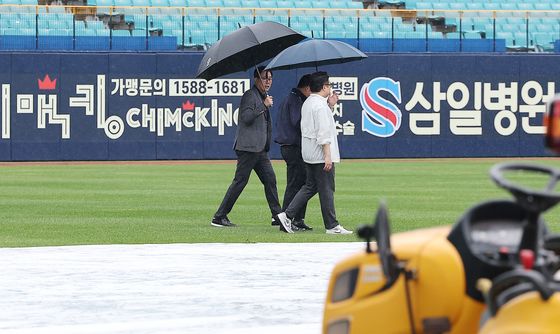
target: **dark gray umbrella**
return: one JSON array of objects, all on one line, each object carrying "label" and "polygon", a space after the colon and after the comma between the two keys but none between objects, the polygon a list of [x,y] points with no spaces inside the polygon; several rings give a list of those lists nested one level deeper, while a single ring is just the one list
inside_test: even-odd
[{"label": "dark gray umbrella", "polygon": [[343,42],[332,40],[326,40],[311,39],[292,46],[284,50],[271,60],[266,69],[276,70],[301,68],[305,67],[327,65],[349,62],[363,59],[368,57],[364,53],[348,44]]},{"label": "dark gray umbrella", "polygon": [[225,36],[213,45],[209,49],[204,56],[199,66],[196,77],[208,80],[232,73],[243,71],[255,66],[260,63],[273,57],[286,48],[297,43],[306,38],[290,28],[276,22],[262,22],[255,24],[243,27]]}]

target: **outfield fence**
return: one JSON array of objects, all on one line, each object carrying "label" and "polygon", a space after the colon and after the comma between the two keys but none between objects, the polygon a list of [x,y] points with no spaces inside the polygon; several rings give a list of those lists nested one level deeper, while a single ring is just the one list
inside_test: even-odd
[{"label": "outfield fence", "polygon": [[[18,52],[0,54],[0,161],[48,160],[114,160],[225,159],[236,158],[232,149],[237,125],[240,97],[251,85],[252,70],[209,81],[194,78],[203,53],[190,52],[90,53],[68,52],[59,53]],[[334,90],[341,96],[334,113],[342,156],[349,158],[545,156],[542,119],[548,102],[560,83],[560,56],[555,54],[388,53],[384,54],[370,53],[368,58],[358,62],[320,67],[330,73]],[[272,88],[269,92],[277,102],[271,112],[274,120],[280,103],[302,74],[312,72],[315,67],[296,70],[275,72]],[[280,158],[278,145],[272,145],[272,158]]]}]

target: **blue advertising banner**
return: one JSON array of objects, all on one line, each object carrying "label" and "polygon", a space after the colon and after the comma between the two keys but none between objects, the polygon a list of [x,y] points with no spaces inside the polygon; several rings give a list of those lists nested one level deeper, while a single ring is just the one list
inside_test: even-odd
[{"label": "blue advertising banner", "polygon": [[[51,53],[0,53],[0,161],[77,160],[231,159],[235,157],[232,149],[241,94],[252,86],[252,70],[209,81],[194,79],[202,53]],[[542,120],[546,102],[554,95],[560,70],[560,55],[452,54],[370,54],[368,59],[356,62],[318,68],[328,72],[340,99],[333,112],[339,134],[342,158],[545,156]],[[272,112],[274,118],[281,101],[297,83],[300,76],[316,69],[275,71],[271,94],[276,102]],[[271,152],[272,158],[280,158],[279,147],[274,145]]]}]

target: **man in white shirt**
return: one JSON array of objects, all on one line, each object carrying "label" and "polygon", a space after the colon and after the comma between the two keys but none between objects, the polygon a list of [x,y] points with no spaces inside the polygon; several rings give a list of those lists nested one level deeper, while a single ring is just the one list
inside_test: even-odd
[{"label": "man in white shirt", "polygon": [[[306,184],[301,188],[285,211],[277,215],[276,219],[284,225],[291,226],[291,220],[296,214],[315,194],[319,193],[320,204],[323,220],[327,234],[351,234],[352,231],[347,230],[338,223],[334,207],[335,173],[334,163],[340,163],[340,155],[338,145],[336,127],[330,105],[334,106],[339,98],[331,93],[331,87],[328,74],[324,72],[316,72],[311,75],[310,87],[311,95],[307,98],[302,107],[301,129],[302,137],[301,147],[303,160],[305,161],[307,173]],[[294,233],[289,228],[288,233]]]}]

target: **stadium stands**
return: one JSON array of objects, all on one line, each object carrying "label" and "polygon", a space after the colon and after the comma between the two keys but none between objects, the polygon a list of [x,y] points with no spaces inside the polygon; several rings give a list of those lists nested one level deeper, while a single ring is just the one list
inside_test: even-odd
[{"label": "stadium stands", "polygon": [[146,50],[203,49],[228,33],[244,25],[270,20],[286,24],[310,37],[344,40],[366,51],[497,51],[554,52],[554,42],[559,39],[560,4],[553,0],[526,0],[522,1],[496,0],[370,0],[363,2],[347,0],[149,0],[65,0],[54,3],[45,0],[0,0],[0,49],[84,50]]}]

